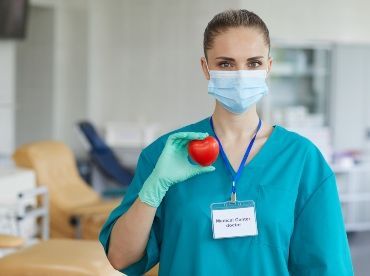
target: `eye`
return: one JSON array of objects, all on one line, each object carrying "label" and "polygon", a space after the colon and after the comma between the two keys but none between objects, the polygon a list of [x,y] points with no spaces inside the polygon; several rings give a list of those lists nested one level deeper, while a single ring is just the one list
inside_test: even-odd
[{"label": "eye", "polygon": [[257,68],[262,65],[262,62],[260,61],[252,61],[248,63],[248,67],[251,68]]},{"label": "eye", "polygon": [[223,61],[219,63],[218,66],[222,68],[230,68],[232,66],[230,62],[226,61]]}]

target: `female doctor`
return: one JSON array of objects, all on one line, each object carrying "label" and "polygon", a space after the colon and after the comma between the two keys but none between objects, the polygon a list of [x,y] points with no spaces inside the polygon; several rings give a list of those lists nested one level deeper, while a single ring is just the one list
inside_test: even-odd
[{"label": "female doctor", "polygon": [[[136,174],[122,203],[111,213],[100,234],[100,240],[113,267],[129,275],[141,275],[159,262],[159,275],[168,275],[353,275],[349,248],[336,187],[335,176],[317,148],[308,140],[277,125],[271,126],[261,121],[256,110],[256,104],[268,91],[266,78],[271,69],[269,32],[264,22],[255,14],[246,10],[229,10],[216,15],[209,23],[204,33],[204,57],[200,58],[203,72],[208,82],[208,93],[217,100],[212,116],[162,136],[142,151],[137,166]],[[187,145],[190,140],[201,140],[209,135],[217,137],[221,153],[213,166],[203,167],[190,162],[187,152]]]}]

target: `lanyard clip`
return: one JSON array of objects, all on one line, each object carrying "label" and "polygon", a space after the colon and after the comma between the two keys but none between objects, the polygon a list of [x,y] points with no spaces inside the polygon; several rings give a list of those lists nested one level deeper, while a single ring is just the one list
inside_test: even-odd
[{"label": "lanyard clip", "polygon": [[230,198],[231,203],[236,203],[237,197],[236,196],[236,192],[232,192],[231,195],[231,200]]},{"label": "lanyard clip", "polygon": [[236,201],[236,189],[235,180],[234,182],[233,180],[232,185],[231,200],[230,198],[231,203],[235,203]]}]

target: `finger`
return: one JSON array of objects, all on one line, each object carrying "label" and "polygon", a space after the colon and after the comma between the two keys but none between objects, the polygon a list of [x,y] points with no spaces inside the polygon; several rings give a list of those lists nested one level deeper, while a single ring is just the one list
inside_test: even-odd
[{"label": "finger", "polygon": [[172,134],[169,138],[173,140],[177,139],[186,140],[202,140],[208,136],[210,135],[208,133],[196,132],[177,132],[179,133]]},{"label": "finger", "polygon": [[174,146],[179,149],[183,149],[186,148],[189,142],[189,140],[185,138],[178,138],[174,140],[169,140],[169,143],[173,146]]},{"label": "finger", "polygon": [[212,172],[216,170],[217,169],[213,166],[208,166],[204,167],[199,165],[194,165],[194,167],[196,167],[197,174],[205,173],[210,172]]},{"label": "finger", "polygon": [[187,139],[183,139],[181,144],[178,145],[181,145],[183,147],[187,147],[190,141],[195,140],[202,140],[209,136],[209,134],[207,133],[195,132],[193,132],[189,134]]},{"label": "finger", "polygon": [[203,167],[201,168],[201,172],[205,172],[204,173],[208,172],[212,172],[216,170],[217,169],[213,166],[206,166],[208,167]]},{"label": "finger", "polygon": [[179,139],[176,139],[172,141],[172,143],[173,145],[181,147],[183,145],[181,144],[183,140]]},{"label": "finger", "polygon": [[181,147],[187,147],[187,146],[189,142],[189,140],[185,139],[187,140],[183,139],[185,140],[180,140],[179,144],[177,144]]},{"label": "finger", "polygon": [[169,135],[167,139],[167,143],[174,144],[178,144],[178,142],[182,140],[185,136],[185,132],[179,132],[177,133],[176,133]]}]

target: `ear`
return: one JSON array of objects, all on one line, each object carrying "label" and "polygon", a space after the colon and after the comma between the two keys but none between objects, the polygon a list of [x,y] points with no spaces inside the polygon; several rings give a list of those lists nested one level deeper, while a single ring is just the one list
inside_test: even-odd
[{"label": "ear", "polygon": [[201,57],[200,61],[201,63],[201,67],[203,72],[206,79],[209,80],[210,78],[209,72],[208,71],[207,62],[205,57]]},{"label": "ear", "polygon": [[268,58],[267,67],[267,78],[269,76],[271,71],[272,67],[273,60],[272,57],[270,57]]}]

